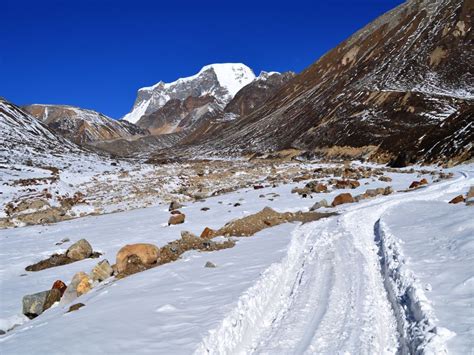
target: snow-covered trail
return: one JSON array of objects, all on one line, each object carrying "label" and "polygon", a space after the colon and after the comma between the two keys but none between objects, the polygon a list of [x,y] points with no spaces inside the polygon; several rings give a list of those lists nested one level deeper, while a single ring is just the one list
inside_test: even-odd
[{"label": "snow-covered trail", "polygon": [[281,354],[322,353],[395,353],[399,350],[404,351],[407,340],[401,339],[397,327],[401,321],[396,317],[384,286],[378,252],[379,248],[375,242],[374,226],[387,209],[417,200],[433,200],[466,187],[474,182],[470,172],[462,172],[457,178],[407,193],[401,193],[352,205],[344,206],[341,215],[301,226],[294,231],[288,253],[281,263],[272,265],[252,287],[240,299],[236,308],[205,338],[197,349],[197,353],[277,353]]}]

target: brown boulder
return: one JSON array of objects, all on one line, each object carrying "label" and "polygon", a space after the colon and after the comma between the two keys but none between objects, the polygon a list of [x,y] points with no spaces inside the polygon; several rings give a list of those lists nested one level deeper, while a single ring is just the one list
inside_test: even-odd
[{"label": "brown boulder", "polygon": [[214,236],[215,232],[211,228],[205,227],[205,228],[202,233],[201,232],[200,238],[206,239],[210,239]]},{"label": "brown boulder", "polygon": [[52,289],[56,289],[60,291],[61,296],[61,298],[64,293],[67,287],[65,283],[64,282],[60,280],[56,280],[53,284]]},{"label": "brown boulder", "polygon": [[459,195],[453,198],[453,199],[448,202],[451,204],[455,204],[459,203],[464,202],[465,199],[464,199],[463,195]]},{"label": "brown boulder", "polygon": [[332,203],[333,208],[334,207],[338,205],[355,202],[351,194],[349,193],[342,193],[335,197]]},{"label": "brown boulder", "polygon": [[428,184],[428,182],[426,178],[424,178],[419,181],[420,185],[424,185]]},{"label": "brown boulder", "polygon": [[67,312],[67,313],[71,312],[76,311],[81,308],[85,306],[86,305],[82,303],[78,303],[70,306],[68,311]]},{"label": "brown boulder", "polygon": [[148,266],[156,263],[158,259],[159,255],[159,248],[153,244],[139,243],[135,244],[127,245],[120,249],[116,257],[116,261],[117,269],[119,273],[125,270],[129,262],[128,258],[133,255],[136,255],[144,265]]},{"label": "brown boulder", "polygon": [[409,189],[413,189],[418,187],[421,186],[420,182],[418,181],[414,181],[410,184]]},{"label": "brown boulder", "polygon": [[181,214],[175,214],[170,216],[168,223],[168,225],[175,225],[184,223],[185,219],[185,215],[180,213]]}]

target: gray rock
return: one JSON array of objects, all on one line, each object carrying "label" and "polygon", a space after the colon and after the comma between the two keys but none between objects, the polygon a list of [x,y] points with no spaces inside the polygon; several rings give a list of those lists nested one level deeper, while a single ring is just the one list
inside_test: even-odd
[{"label": "gray rock", "polygon": [[367,189],[365,193],[368,197],[376,197],[378,195],[378,191],[375,189]]},{"label": "gray rock", "polygon": [[322,207],[327,207],[329,206],[327,201],[324,199],[323,199],[318,202],[315,203],[310,209],[310,211],[314,211]]},{"label": "gray rock", "polygon": [[172,201],[169,206],[169,211],[173,211],[179,209],[183,207],[184,206],[180,204],[180,203],[176,201]]},{"label": "gray rock", "polygon": [[93,269],[91,273],[91,277],[93,281],[96,281],[101,282],[108,278],[113,274],[113,270],[108,261],[109,260],[103,260],[97,264]]},{"label": "gray rock", "polygon": [[216,265],[213,263],[209,261],[207,261],[204,267],[209,268],[216,268]]},{"label": "gray rock", "polygon": [[82,260],[91,256],[93,252],[92,247],[88,241],[84,239],[80,240],[69,247],[66,253],[66,256],[74,260]]},{"label": "gray rock", "polygon": [[48,296],[50,292],[49,290],[33,294],[24,296],[22,301],[23,305],[23,309],[22,313],[29,318],[32,319],[38,316],[43,313],[44,309],[44,305]]}]

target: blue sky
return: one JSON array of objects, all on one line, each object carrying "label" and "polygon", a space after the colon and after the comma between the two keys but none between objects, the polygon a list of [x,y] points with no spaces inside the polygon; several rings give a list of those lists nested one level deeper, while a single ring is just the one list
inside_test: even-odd
[{"label": "blue sky", "polygon": [[138,88],[162,81],[172,81],[195,73],[206,64],[221,62],[244,62],[258,74],[261,70],[292,71],[299,72],[361,27],[385,12],[403,2],[402,0],[347,0],[305,1],[295,0],[283,2],[273,1],[168,1],[50,0],[37,1],[1,0],[2,19],[0,25],[0,95],[17,104],[41,103],[68,104],[96,110],[117,119],[131,110]]}]

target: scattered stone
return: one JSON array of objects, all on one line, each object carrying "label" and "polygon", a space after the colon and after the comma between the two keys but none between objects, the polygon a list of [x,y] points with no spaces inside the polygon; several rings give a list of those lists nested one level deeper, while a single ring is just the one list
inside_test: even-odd
[{"label": "scattered stone", "polygon": [[182,214],[182,212],[178,210],[174,210],[169,213],[172,215],[177,215]]},{"label": "scattered stone", "polygon": [[69,247],[66,253],[66,256],[76,261],[82,260],[88,258],[92,255],[93,251],[92,247],[89,242],[85,239],[80,240]]},{"label": "scattered stone", "polygon": [[353,203],[355,201],[350,193],[343,193],[335,197],[332,203],[333,208],[334,207],[338,205],[349,203]]},{"label": "scattered stone", "polygon": [[92,280],[95,281],[101,282],[108,278],[113,274],[113,270],[108,261],[109,260],[102,260],[94,267],[91,273]]},{"label": "scattered stone", "polygon": [[0,335],[4,335],[7,333],[5,331],[0,329]]},{"label": "scattered stone", "polygon": [[241,204],[240,203],[236,203],[232,206],[237,207],[241,206]]},{"label": "scattered stone", "polygon": [[127,245],[121,248],[117,254],[116,259],[116,263],[118,272],[121,273],[127,268],[127,266],[131,261],[129,260],[130,256],[135,255],[139,258],[140,262],[145,266],[156,264],[159,254],[160,249],[156,246],[152,244],[138,243],[140,244],[135,244]]},{"label": "scattered stone", "polygon": [[210,228],[206,227],[205,228],[202,233],[201,232],[200,238],[206,239],[210,239],[214,237],[215,235],[215,231]]},{"label": "scattered stone", "polygon": [[327,207],[329,206],[327,201],[324,199],[320,200],[320,201],[315,203],[310,209],[310,211],[314,211],[315,210],[323,207]]},{"label": "scattered stone", "polygon": [[409,189],[413,189],[417,188],[421,185],[419,181],[414,181],[410,184]]},{"label": "scattered stone", "polygon": [[378,179],[380,181],[387,182],[391,182],[392,180],[392,178],[382,175],[384,176],[380,176]]},{"label": "scattered stone", "polygon": [[462,196],[464,195],[459,195],[455,197],[448,202],[451,204],[455,204],[460,203],[465,201],[464,197]]},{"label": "scattered stone", "polygon": [[200,209],[202,210],[200,211],[207,211],[211,209],[208,207],[204,207]]},{"label": "scattered stone", "polygon": [[255,190],[262,189],[265,187],[262,185],[255,185],[253,186]]},{"label": "scattered stone", "polygon": [[44,310],[44,305],[49,294],[49,290],[33,294],[24,296],[22,301],[23,309],[22,313],[29,318],[32,319],[40,315]]},{"label": "scattered stone", "polygon": [[67,312],[67,313],[71,312],[76,311],[85,306],[86,305],[82,303],[78,303],[70,306],[68,311]]},{"label": "scattered stone", "polygon": [[424,179],[421,179],[419,183],[422,185],[424,185],[428,184],[428,182],[426,178],[422,178]]},{"label": "scattered stone", "polygon": [[310,190],[311,192],[318,193],[323,193],[327,192],[327,186],[317,181],[313,181],[308,183],[305,185],[305,188]]},{"label": "scattered stone", "polygon": [[172,201],[169,206],[169,211],[173,211],[179,209],[183,207],[184,206],[180,204],[180,203],[176,201]]},{"label": "scattered stone", "polygon": [[184,223],[185,219],[185,215],[180,213],[180,214],[171,215],[168,222],[168,225],[175,225]]},{"label": "scattered stone", "polygon": [[52,289],[56,289],[60,291],[61,297],[62,297],[64,293],[67,288],[66,284],[62,281],[60,280],[56,280],[53,284]]},{"label": "scattered stone", "polygon": [[207,261],[204,267],[209,268],[216,268],[216,265],[213,263],[209,261]]},{"label": "scattered stone", "polygon": [[55,243],[55,245],[59,245],[58,246],[70,241],[70,240],[69,238],[65,238],[63,239],[59,242]]},{"label": "scattered stone", "polygon": [[354,189],[360,186],[360,183],[356,180],[337,180],[335,184],[334,183],[334,188],[339,189],[348,189],[346,188]]},{"label": "scattered stone", "polygon": [[385,187],[383,194],[384,195],[389,195],[393,193],[394,191],[392,187],[390,186],[386,186],[388,187]]},{"label": "scattered stone", "polygon": [[297,221],[305,223],[329,216],[334,214],[328,213],[306,212],[298,212],[294,213],[290,212],[282,213],[277,212],[266,206],[262,211],[230,222],[215,232],[213,236],[250,236],[266,228],[275,226],[284,223]]}]

